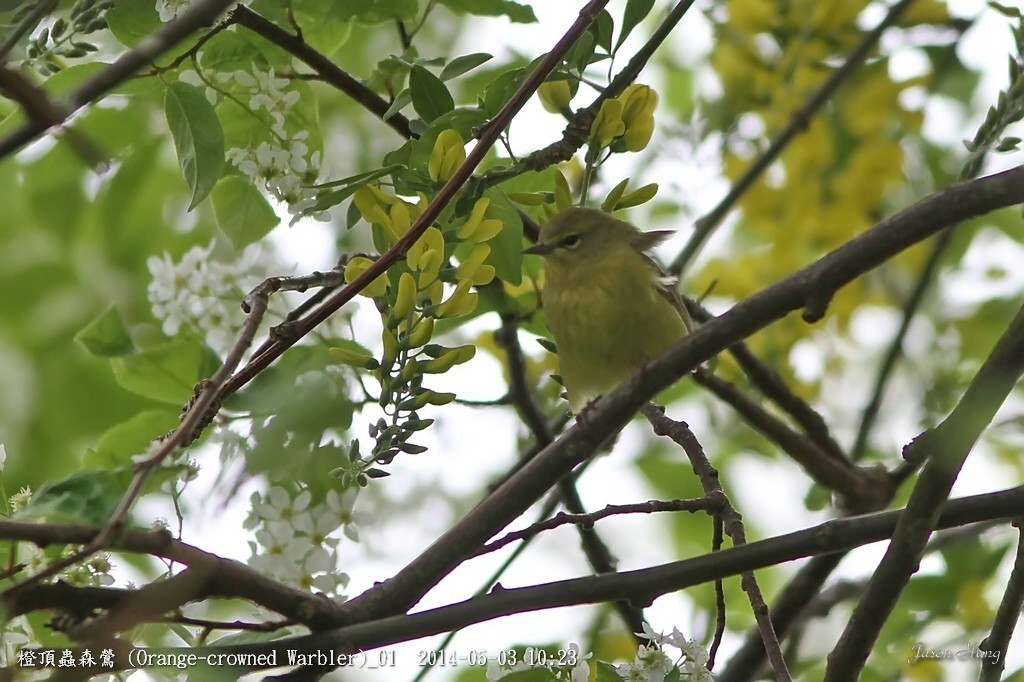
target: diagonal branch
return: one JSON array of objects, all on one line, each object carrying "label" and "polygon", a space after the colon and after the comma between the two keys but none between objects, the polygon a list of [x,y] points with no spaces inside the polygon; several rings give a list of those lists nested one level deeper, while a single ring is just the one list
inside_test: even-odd
[{"label": "diagonal branch", "polygon": [[904,449],[904,458],[912,462],[926,462],[908,503],[906,513],[899,523],[884,556],[828,661],[825,681],[854,680],[862,669],[883,625],[911,576],[917,569],[927,541],[936,526],[940,512],[963,465],[975,444],[1019,379],[1024,372],[1024,307],[1022,307],[971,382],[962,398],[950,414],[940,425],[921,434]]},{"label": "diagonal branch", "polygon": [[[131,77],[146,65],[198,29],[209,25],[237,0],[195,0],[189,8],[172,21],[164,25],[141,41],[133,48],[121,55],[101,72],[78,87],[66,98],[62,121],[79,109],[100,99],[116,87]],[[0,159],[15,152],[47,131],[56,122],[48,121],[30,120],[0,141]]]},{"label": "diagonal branch", "polygon": [[591,456],[597,446],[618,432],[644,403],[720,352],[800,307],[811,297],[825,290],[831,292],[926,237],[961,221],[1024,200],[1024,166],[945,189],[892,216],[812,264],[744,300],[694,331],[593,405],[586,427],[577,423],[522,468],[391,579],[342,606],[355,619],[405,612],[470,554],[526,510],[559,479]]}]

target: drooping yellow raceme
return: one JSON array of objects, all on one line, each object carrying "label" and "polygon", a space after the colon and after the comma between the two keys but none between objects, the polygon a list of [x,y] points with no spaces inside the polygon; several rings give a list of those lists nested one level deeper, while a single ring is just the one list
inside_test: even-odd
[{"label": "drooping yellow raceme", "polygon": [[591,400],[608,392],[647,362],[662,353],[692,329],[693,325],[678,294],[659,267],[644,253],[672,234],[664,231],[644,232],[599,210],[587,208],[570,208],[558,214],[542,227],[538,243],[525,252],[544,256],[546,263],[546,281],[542,294],[543,308],[558,351],[562,380],[567,392],[571,409],[577,413]]}]

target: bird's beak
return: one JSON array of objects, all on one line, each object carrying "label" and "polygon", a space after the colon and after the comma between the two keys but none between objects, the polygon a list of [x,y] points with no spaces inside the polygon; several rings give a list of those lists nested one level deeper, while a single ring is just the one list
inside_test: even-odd
[{"label": "bird's beak", "polygon": [[554,250],[554,246],[538,243],[523,250],[522,254],[530,254],[544,256],[549,254]]}]

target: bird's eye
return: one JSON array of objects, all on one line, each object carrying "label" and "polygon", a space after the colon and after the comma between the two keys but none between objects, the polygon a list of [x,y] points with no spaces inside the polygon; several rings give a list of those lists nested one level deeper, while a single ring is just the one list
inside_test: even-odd
[{"label": "bird's eye", "polygon": [[570,234],[563,239],[562,244],[564,247],[571,248],[577,247],[580,241],[580,236],[577,234]]}]

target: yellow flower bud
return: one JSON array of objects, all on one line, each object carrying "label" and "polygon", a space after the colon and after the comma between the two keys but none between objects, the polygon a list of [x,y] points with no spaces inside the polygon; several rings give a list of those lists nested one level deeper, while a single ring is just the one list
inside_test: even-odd
[{"label": "yellow flower bud", "polygon": [[442,254],[435,249],[429,249],[419,258],[419,274],[417,282],[419,289],[423,290],[430,286],[437,279],[442,260]]},{"label": "yellow flower bud", "polygon": [[379,365],[378,361],[370,355],[354,349],[342,347],[330,347],[327,352],[335,359],[343,364],[364,369],[371,370],[377,369]]},{"label": "yellow flower bud", "polygon": [[643,150],[648,145],[653,134],[654,126],[654,119],[652,117],[640,122],[630,125],[626,130],[621,139],[623,151],[636,152]]},{"label": "yellow flower bud", "polygon": [[407,340],[407,346],[410,348],[417,348],[428,343],[432,335],[434,324],[434,319],[430,317],[423,317],[415,326],[409,334]]},{"label": "yellow flower bud", "polygon": [[413,307],[417,291],[417,287],[413,275],[407,272],[403,272],[400,276],[395,301],[391,311],[391,318],[396,322],[404,320]]},{"label": "yellow flower bud", "polygon": [[646,85],[634,84],[627,87],[618,99],[623,102],[622,120],[625,126],[625,131],[622,135],[622,143],[614,150],[635,152],[644,149],[650,141],[654,128],[654,112],[658,102],[658,95],[653,89]]},{"label": "yellow flower bud", "polygon": [[422,298],[430,302],[430,304],[436,304],[440,302],[443,297],[443,284],[441,280],[435,279],[428,287],[421,287],[422,291]]},{"label": "yellow flower bud", "polygon": [[399,378],[405,382],[409,382],[414,377],[417,372],[417,360],[410,358],[406,362],[399,373]]},{"label": "yellow flower bud", "polygon": [[591,127],[590,134],[599,147],[607,147],[612,140],[622,135],[625,131],[625,125],[622,119],[623,105],[622,101],[617,98],[604,101]]},{"label": "yellow flower bud", "polygon": [[[358,256],[349,260],[345,268],[345,276],[346,282],[351,283],[356,279],[372,265],[373,261],[366,257],[362,256]],[[359,294],[368,297],[377,297],[385,294],[388,287],[388,280],[386,276],[382,274],[361,289]]]},{"label": "yellow flower bud", "polygon": [[493,281],[496,275],[496,270],[494,266],[486,264],[480,266],[474,273],[472,277],[472,281],[475,286],[480,286],[488,284]]},{"label": "yellow flower bud", "polygon": [[422,369],[423,373],[442,373],[447,371],[457,365],[467,362],[475,356],[476,348],[471,344],[448,349],[444,352],[434,359],[422,363]]},{"label": "yellow flower bud", "polygon": [[442,406],[451,403],[457,397],[455,393],[447,392],[438,392],[429,390],[424,393],[428,396],[426,403],[437,406]]},{"label": "yellow flower bud", "polygon": [[466,239],[475,232],[477,228],[483,220],[490,203],[490,199],[486,197],[482,197],[476,201],[469,217],[456,231],[456,237],[460,239]]},{"label": "yellow flower bud", "polygon": [[463,139],[459,133],[451,128],[440,132],[434,144],[428,164],[428,173],[433,180],[443,182],[447,181],[458,167],[464,162],[466,158]]},{"label": "yellow flower bud", "polygon": [[487,258],[491,250],[489,246],[485,244],[478,244],[471,252],[469,256],[459,265],[456,271],[456,279],[461,280],[471,277]]},{"label": "yellow flower bud", "polygon": [[353,196],[353,202],[365,221],[369,223],[374,222],[376,218],[375,209],[380,211],[381,203],[377,195],[373,191],[372,186],[365,185],[356,190]]},{"label": "yellow flower bud", "polygon": [[449,298],[438,306],[436,316],[439,318],[464,316],[476,308],[477,299],[477,294],[468,290],[472,283],[468,278],[460,281],[457,285],[455,290]]},{"label": "yellow flower bud", "polygon": [[627,128],[633,124],[652,117],[659,99],[657,93],[647,85],[639,84],[632,84],[625,89],[618,99],[624,103],[621,118]]},{"label": "yellow flower bud", "polygon": [[483,221],[473,234],[472,242],[484,242],[495,238],[506,224],[497,218],[490,218]]},{"label": "yellow flower bud", "polygon": [[572,97],[572,93],[568,80],[563,79],[561,80],[545,82],[539,86],[537,93],[544,109],[551,113],[559,114],[567,111]]},{"label": "yellow flower bud", "polygon": [[382,331],[383,359],[383,365],[386,367],[391,367],[398,355],[398,340],[393,331],[385,327]]},{"label": "yellow flower bud", "polygon": [[510,192],[507,196],[512,201],[519,204],[529,206],[539,206],[549,202],[549,195],[542,192]]},{"label": "yellow flower bud", "polygon": [[405,235],[411,225],[410,213],[408,205],[403,201],[399,200],[392,205],[389,214],[391,231],[399,238]]},{"label": "yellow flower bud", "polygon": [[420,261],[424,253],[432,249],[442,253],[444,249],[444,236],[438,228],[432,226],[427,228],[424,232],[408,250],[406,254],[407,265],[414,271],[421,269]]}]

